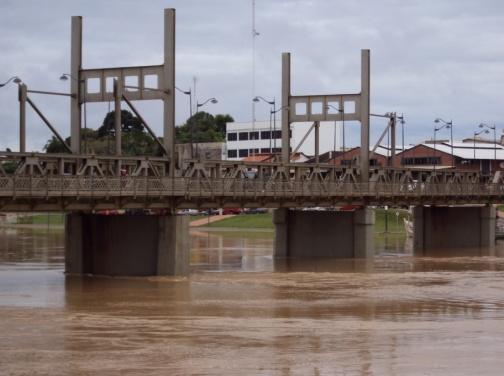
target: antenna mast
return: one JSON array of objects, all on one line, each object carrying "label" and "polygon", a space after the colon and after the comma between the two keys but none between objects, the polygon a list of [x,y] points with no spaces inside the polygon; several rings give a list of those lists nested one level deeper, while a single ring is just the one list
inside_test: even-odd
[{"label": "antenna mast", "polygon": [[[255,44],[255,40],[256,38],[259,34],[256,29],[255,26],[255,0],[252,0],[252,98],[255,98]],[[252,128],[254,132],[255,130],[255,120],[256,122],[255,113],[255,103],[256,102],[252,101]]]}]

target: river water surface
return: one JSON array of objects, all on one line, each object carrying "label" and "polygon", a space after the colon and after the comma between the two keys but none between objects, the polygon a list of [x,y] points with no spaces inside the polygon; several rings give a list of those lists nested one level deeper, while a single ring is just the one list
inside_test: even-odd
[{"label": "river water surface", "polygon": [[468,249],[462,253],[440,254],[429,257],[413,257],[404,238],[396,236],[378,237],[376,245],[376,257],[372,260],[333,260],[276,262],[272,257],[273,237],[272,232],[209,232],[192,230],[191,276],[187,278],[136,278],[70,277],[64,275],[63,233],[58,231],[0,228],[0,374],[30,375],[304,375],[504,375],[504,257],[504,244],[499,243],[495,252]]}]

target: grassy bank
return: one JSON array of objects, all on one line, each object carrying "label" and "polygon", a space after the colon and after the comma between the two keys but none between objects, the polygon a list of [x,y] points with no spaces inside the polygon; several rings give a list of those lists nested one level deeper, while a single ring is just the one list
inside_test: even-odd
[{"label": "grassy bank", "polygon": [[407,210],[391,208],[387,210],[378,207],[375,211],[375,232],[382,233],[382,232],[395,233],[405,233],[404,224],[403,218],[409,219],[409,215]]},{"label": "grassy bank", "polygon": [[[270,229],[274,228],[272,221],[272,213],[265,213],[267,214],[239,215],[218,221],[205,226],[211,227],[230,228],[241,228],[245,229],[249,228]],[[408,218],[408,214],[406,210],[394,209],[384,210],[386,209],[375,209],[375,215],[376,219],[375,226],[375,232],[381,233],[385,232],[401,234],[405,232],[403,222],[404,217]]]},{"label": "grassy bank", "polygon": [[16,224],[41,225],[63,225],[65,220],[65,213],[38,213],[36,214],[19,214],[16,220]]},{"label": "grassy bank", "polygon": [[215,222],[209,224],[208,227],[235,228],[241,228],[272,229],[274,228],[272,221],[272,214],[268,213],[264,214],[248,214],[250,215],[243,214],[228,218]]}]

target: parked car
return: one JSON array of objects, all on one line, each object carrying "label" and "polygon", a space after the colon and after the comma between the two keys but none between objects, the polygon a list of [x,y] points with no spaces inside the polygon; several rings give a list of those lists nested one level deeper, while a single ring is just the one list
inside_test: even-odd
[{"label": "parked car", "polygon": [[194,215],[198,215],[199,213],[199,211],[195,209],[183,209],[177,212],[179,213],[177,214],[182,215],[189,215],[193,216]]},{"label": "parked car", "polygon": [[239,208],[223,208],[222,213],[224,215],[236,215],[241,213],[243,211]]},{"label": "parked car", "polygon": [[249,209],[245,209],[244,212],[246,214],[262,214],[267,213],[267,209],[265,208],[247,208]]},{"label": "parked car", "polygon": [[214,208],[209,208],[211,209],[200,210],[199,213],[201,215],[217,215],[219,214],[219,210]]}]

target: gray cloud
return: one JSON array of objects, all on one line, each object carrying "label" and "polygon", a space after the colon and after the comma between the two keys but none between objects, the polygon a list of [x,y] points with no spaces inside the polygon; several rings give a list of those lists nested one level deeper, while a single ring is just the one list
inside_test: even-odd
[{"label": "gray cloud", "polygon": [[[280,100],[281,51],[292,52],[293,93],[315,93],[358,92],[360,85],[360,48],[370,48],[372,59],[372,112],[403,111],[407,117],[407,141],[416,142],[431,136],[434,118],[439,116],[455,120],[454,134],[458,138],[469,136],[480,121],[495,123],[502,129],[504,110],[503,103],[504,51],[501,47],[504,41],[504,3],[497,1],[446,0],[403,1],[397,0],[348,2],[331,0],[277,1],[256,0],[256,26],[261,34],[257,39],[256,94]],[[184,88],[192,84],[192,76],[198,76],[198,98],[219,97],[219,103],[206,109],[212,112],[230,113],[239,121],[251,120],[251,0],[184,1],[46,1],[3,1],[0,5],[0,81],[17,73],[32,89],[67,90],[68,84],[57,80],[60,74],[69,70],[70,17],[75,14],[84,16],[84,67],[92,67],[158,64],[162,61],[163,8],[177,8],[177,85]],[[15,85],[0,89],[0,149],[17,147],[17,95]],[[64,135],[68,135],[68,100],[34,96],[36,102]],[[29,115],[29,146],[40,150],[49,135],[42,122]],[[161,130],[160,104],[143,102],[139,106],[155,129]],[[88,124],[97,128],[109,107],[106,103],[88,106]],[[176,121],[181,124],[188,115],[187,97],[178,95]],[[267,107],[258,104],[256,119],[268,119]],[[383,123],[375,122],[372,135],[379,134]],[[357,143],[358,135],[354,125],[353,140]]]}]

